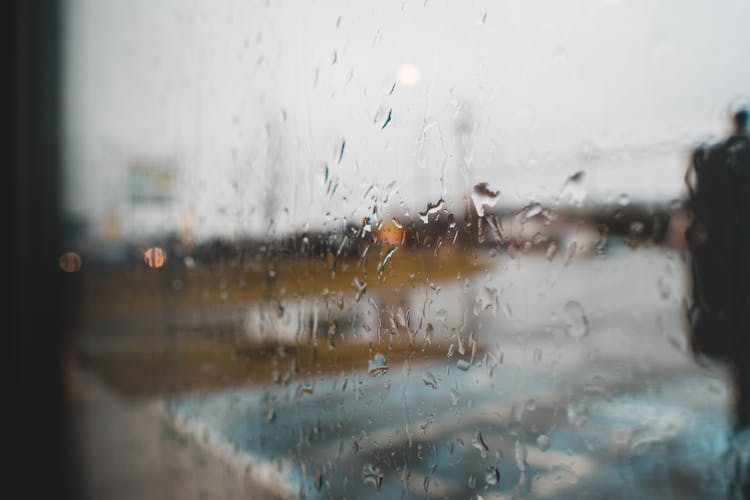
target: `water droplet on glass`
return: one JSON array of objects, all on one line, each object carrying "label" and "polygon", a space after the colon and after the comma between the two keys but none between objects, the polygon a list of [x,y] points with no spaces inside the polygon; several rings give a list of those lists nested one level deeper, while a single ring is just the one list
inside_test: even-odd
[{"label": "water droplet on glass", "polygon": [[423,432],[425,432],[433,422],[434,414],[431,413],[427,418],[426,422],[424,424],[420,424],[420,428],[421,428]]},{"label": "water droplet on glass", "polygon": [[461,399],[461,394],[458,390],[454,389],[450,389],[450,395],[452,399],[452,405],[456,407],[458,403]]},{"label": "water droplet on glass", "polygon": [[579,171],[567,178],[563,186],[560,198],[564,201],[566,201],[576,206],[581,206],[586,197],[585,174],[583,171]]},{"label": "water droplet on glass", "polygon": [[444,201],[441,197],[435,204],[429,202],[426,209],[427,210],[418,212],[420,220],[424,223],[428,223],[431,215],[437,214],[443,209],[444,205]]},{"label": "water droplet on glass", "polygon": [[459,359],[457,362],[457,368],[463,371],[468,371],[471,366],[471,363],[463,359]]},{"label": "water droplet on glass", "polygon": [[315,393],[313,387],[309,384],[302,384],[304,385],[300,385],[297,392],[298,392],[298,396],[302,396],[304,394],[311,394]]},{"label": "water droplet on glass", "polygon": [[556,242],[552,241],[553,242],[550,242],[547,248],[546,253],[545,255],[548,261],[552,261],[557,252],[558,248],[558,244]]},{"label": "water droplet on glass", "polygon": [[510,305],[508,302],[504,302],[502,303],[501,304],[501,308],[504,313],[508,318],[512,318],[512,310]]},{"label": "water droplet on glass", "polygon": [[549,449],[550,445],[550,439],[547,435],[543,434],[540,434],[537,438],[536,442],[538,447],[541,451],[546,451]]},{"label": "water droplet on glass", "polygon": [[323,474],[319,471],[317,471],[315,477],[314,485],[316,489],[316,490],[320,491],[322,489],[324,478]]},{"label": "water droplet on glass", "polygon": [[632,221],[628,228],[628,237],[627,239],[629,246],[634,247],[642,240],[646,228],[644,223],[640,221]]},{"label": "water droplet on glass", "polygon": [[588,320],[581,304],[575,301],[570,301],[565,304],[564,309],[566,316],[566,323],[565,327],[568,334],[575,339],[579,339],[585,337],[589,332]]},{"label": "water droplet on glass", "polygon": [[485,443],[481,434],[481,432],[477,431],[472,439],[472,446],[479,450],[482,458],[486,458],[489,449]]},{"label": "water droplet on glass", "polygon": [[359,302],[366,292],[367,287],[367,283],[363,281],[356,276],[353,281],[357,293],[355,298],[356,302]]},{"label": "water droplet on glass", "polygon": [[542,212],[542,208],[540,204],[534,203],[527,207],[523,215],[524,222],[525,221],[532,218],[538,215]]},{"label": "water droplet on glass", "polygon": [[526,470],[526,464],[527,452],[526,448],[525,443],[520,440],[516,440],[514,448],[514,456],[517,468],[522,472]]},{"label": "water droplet on glass", "polygon": [[379,468],[371,464],[367,464],[362,468],[363,484],[368,485],[375,487],[376,491],[380,491],[383,475]]},{"label": "water droplet on glass", "polygon": [[432,335],[434,331],[434,327],[433,327],[432,323],[427,323],[425,331],[425,341],[430,341]]},{"label": "water droplet on glass", "polygon": [[376,353],[372,360],[368,360],[368,371],[371,377],[375,377],[383,375],[388,371],[389,367],[385,358],[382,354]]},{"label": "water droplet on glass", "polygon": [[383,271],[384,271],[385,267],[398,247],[394,246],[388,250],[382,260],[378,265],[378,266],[377,270],[379,275],[382,275]]},{"label": "water droplet on glass", "polygon": [[499,469],[495,466],[490,466],[486,469],[485,476],[485,480],[488,485],[493,486],[499,482],[500,476]]},{"label": "water droplet on glass", "polygon": [[346,140],[342,140],[342,141],[339,152],[338,159],[337,163],[341,163],[345,150],[346,144]]},{"label": "water droplet on glass", "polygon": [[467,481],[469,489],[474,489],[476,486],[476,478],[475,476],[470,474],[468,477],[468,481]]},{"label": "water droplet on glass", "polygon": [[493,208],[499,199],[499,191],[493,191],[488,188],[488,184],[486,182],[482,182],[475,185],[471,194],[471,198],[477,213],[481,217],[485,216],[484,208]]},{"label": "water droplet on glass", "polygon": [[427,372],[423,378],[422,379],[423,383],[427,386],[432,388],[433,390],[437,390],[437,380],[435,376],[430,372]]},{"label": "water droplet on glass", "polygon": [[387,125],[391,122],[392,118],[392,109],[393,108],[389,109],[386,119],[381,127],[381,129],[385,129]]}]

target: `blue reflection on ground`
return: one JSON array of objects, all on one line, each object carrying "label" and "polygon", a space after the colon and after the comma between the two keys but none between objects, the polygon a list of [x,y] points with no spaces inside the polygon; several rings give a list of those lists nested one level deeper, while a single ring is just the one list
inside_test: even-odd
[{"label": "blue reflection on ground", "polygon": [[[540,498],[620,497],[659,498],[719,498],[727,495],[722,455],[727,451],[728,421],[721,396],[700,388],[716,384],[714,378],[665,372],[658,396],[626,389],[614,397],[578,393],[562,400],[545,384],[539,386],[539,397],[528,405],[529,383],[524,384],[523,398],[513,392],[514,381],[510,377],[489,383],[467,383],[472,375],[454,370],[441,376],[437,391],[425,385],[415,371],[376,378],[349,375],[319,379],[312,394],[290,387],[247,388],[204,395],[195,395],[170,401],[171,414],[214,447],[229,446],[229,458],[257,472],[264,481],[278,481],[286,486],[290,495],[300,494],[309,498],[432,496],[499,498],[515,494]],[[363,472],[371,464],[383,473],[379,494]],[[486,475],[493,465],[499,472],[498,484],[488,484]],[[480,445],[474,446],[478,432],[488,449],[484,457]],[[538,445],[541,433],[549,437],[549,447]],[[440,372],[440,366],[431,366],[429,371]]]},{"label": "blue reflection on ground", "polygon": [[[258,481],[289,497],[322,498],[466,497],[505,498],[726,498],[728,490],[729,392],[722,372],[697,365],[673,340],[680,331],[682,278],[674,258],[658,252],[640,252],[552,267],[544,259],[498,269],[482,286],[493,286],[492,280],[525,286],[505,287],[503,294],[516,316],[481,316],[476,339],[495,355],[478,358],[467,371],[458,370],[455,358],[418,364],[389,359],[390,370],[380,377],[369,377],[367,370],[298,380],[289,385],[273,384],[172,398],[168,405],[173,421]],[[558,310],[573,297],[585,312],[591,333],[583,339],[567,339],[554,324],[560,317],[546,313]],[[532,298],[547,310],[523,309],[532,302],[528,290],[542,292]],[[443,288],[443,296],[452,301],[459,292]],[[533,357],[535,348],[545,355]]]}]

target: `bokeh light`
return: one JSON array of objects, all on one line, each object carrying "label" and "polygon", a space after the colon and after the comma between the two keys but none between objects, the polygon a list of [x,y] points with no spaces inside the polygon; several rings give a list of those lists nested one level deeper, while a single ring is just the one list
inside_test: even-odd
[{"label": "bokeh light", "polygon": [[419,68],[415,65],[410,63],[406,63],[399,66],[397,70],[397,80],[399,84],[409,87],[417,85],[421,80],[421,72]]},{"label": "bokeh light", "polygon": [[163,266],[166,261],[166,254],[162,248],[158,247],[151,247],[145,251],[144,256],[144,260],[147,266],[151,268],[159,268]]},{"label": "bokeh light", "polygon": [[60,256],[58,260],[58,264],[61,270],[65,272],[70,273],[76,272],[80,270],[82,263],[81,257],[77,253],[73,252],[65,252]]}]

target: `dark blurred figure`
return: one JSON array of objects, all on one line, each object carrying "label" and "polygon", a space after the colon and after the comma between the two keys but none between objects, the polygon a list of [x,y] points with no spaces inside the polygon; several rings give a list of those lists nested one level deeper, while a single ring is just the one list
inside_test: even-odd
[{"label": "dark blurred figure", "polygon": [[[686,176],[689,193],[689,207],[692,217],[686,232],[686,238],[691,255],[692,303],[688,313],[691,330],[691,346],[695,354],[723,361],[728,364],[734,378],[734,423],[737,436],[750,434],[750,177],[750,138],[748,134],[748,111],[744,109],[733,115],[734,129],[732,135],[724,141],[712,146],[699,148],[693,152],[691,167]],[[750,499],[747,463],[744,458],[738,472],[743,479],[741,487],[743,497]]]}]

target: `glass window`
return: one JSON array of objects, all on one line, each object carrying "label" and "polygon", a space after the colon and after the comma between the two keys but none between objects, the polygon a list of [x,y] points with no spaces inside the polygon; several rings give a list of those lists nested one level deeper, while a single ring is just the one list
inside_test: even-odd
[{"label": "glass window", "polygon": [[[59,256],[59,271],[75,276],[78,309],[67,368],[84,492],[87,498],[408,498],[723,498],[737,486],[743,446],[735,425],[746,342],[707,356],[694,342],[695,278],[695,246],[684,235],[695,218],[685,172],[703,179],[695,156],[732,149],[736,172],[721,193],[741,193],[748,141],[729,120],[750,96],[748,2],[601,0],[514,2],[379,1],[160,1],[68,0],[64,10],[63,124],[64,196],[69,245]],[[742,277],[726,302],[741,330]],[[732,209],[725,195],[727,218],[746,212]],[[743,214],[730,232],[739,237]],[[729,266],[726,280],[743,273]]]}]

